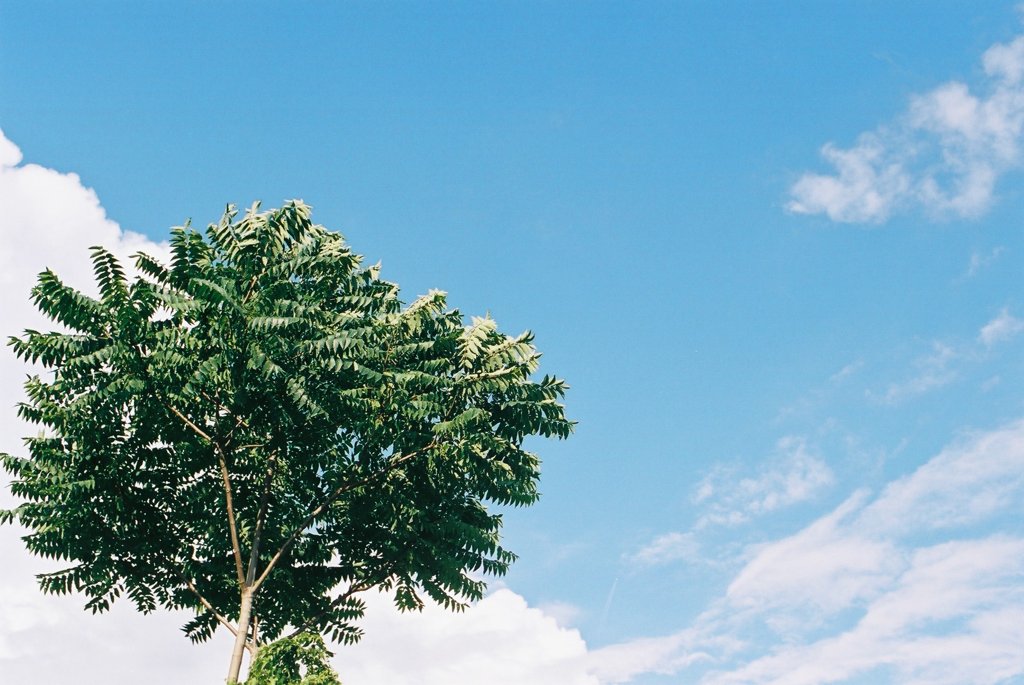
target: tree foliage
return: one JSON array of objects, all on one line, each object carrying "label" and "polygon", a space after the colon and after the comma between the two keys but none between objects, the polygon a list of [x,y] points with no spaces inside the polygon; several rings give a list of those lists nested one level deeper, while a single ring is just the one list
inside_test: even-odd
[{"label": "tree foliage", "polygon": [[38,578],[45,593],[83,592],[92,611],[103,611],[124,594],[144,613],[161,607],[196,609],[184,630],[193,641],[204,641],[223,625],[250,651],[288,632],[315,631],[345,643],[359,639],[360,592],[376,587],[390,589],[400,610],[418,609],[426,596],[455,611],[483,594],[482,574],[501,575],[516,557],[500,545],[501,516],[488,510],[486,503],[520,506],[536,501],[540,460],[522,445],[529,435],[568,437],[573,427],[559,403],[567,386],[553,376],[534,379],[539,357],[530,334],[504,336],[489,317],[468,322],[435,290],[403,306],[396,286],[379,278],[379,266],[364,267],[339,235],[311,222],[309,207],[297,201],[265,213],[255,205],[240,218],[232,208],[203,234],[187,225],[171,230],[169,265],[143,253],[134,257],[140,277],[128,278],[115,256],[99,246],[91,252],[99,296],[86,296],[46,270],[31,293],[34,302],[62,331],[29,331],[9,341],[18,357],[46,368],[28,380],[19,415],[42,429],[26,440],[27,456],[1,455],[20,506],[0,513],[2,520],[17,520],[30,530],[23,540],[32,553],[66,562],[65,568]]},{"label": "tree foliage", "polygon": [[328,660],[333,655],[327,650],[321,635],[307,632],[295,636],[278,640],[260,649],[252,664],[245,685],[342,685]]}]

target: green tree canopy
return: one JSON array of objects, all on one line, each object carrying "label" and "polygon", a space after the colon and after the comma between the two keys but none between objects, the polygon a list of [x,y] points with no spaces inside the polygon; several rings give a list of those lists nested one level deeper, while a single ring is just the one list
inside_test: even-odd
[{"label": "green tree canopy", "polygon": [[19,416],[42,427],[38,436],[26,439],[27,456],[1,455],[20,505],[0,515],[28,527],[24,542],[33,553],[67,562],[65,569],[39,577],[45,593],[84,592],[89,610],[102,611],[124,594],[144,613],[163,607],[196,610],[184,630],[193,641],[204,641],[222,626],[237,636],[228,681],[237,679],[243,653],[284,635],[315,631],[345,643],[359,639],[360,593],[376,587],[392,590],[399,609],[418,609],[426,596],[455,611],[483,594],[482,574],[503,574],[515,557],[500,545],[501,516],[486,509],[486,503],[527,506],[538,498],[539,459],[522,446],[528,435],[567,437],[573,429],[560,401],[567,386],[555,377],[533,378],[539,359],[530,334],[502,335],[491,318],[474,318],[468,325],[437,290],[403,306],[396,285],[380,279],[378,266],[364,268],[339,235],[311,222],[309,207],[297,201],[266,213],[253,206],[240,220],[233,208],[203,233],[186,226],[172,229],[170,264],[136,254],[137,278],[128,278],[113,255],[99,246],[91,252],[99,297],[85,296],[46,270],[31,293],[36,306],[64,330],[27,332],[9,342],[18,356],[47,370],[29,379]]}]

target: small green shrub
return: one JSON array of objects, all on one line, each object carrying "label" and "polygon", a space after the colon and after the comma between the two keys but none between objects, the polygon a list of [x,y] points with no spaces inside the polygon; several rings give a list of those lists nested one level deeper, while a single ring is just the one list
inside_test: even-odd
[{"label": "small green shrub", "polygon": [[292,637],[281,639],[261,648],[252,664],[245,685],[342,685],[337,675],[327,660],[333,655],[328,651],[320,634],[305,632]]}]

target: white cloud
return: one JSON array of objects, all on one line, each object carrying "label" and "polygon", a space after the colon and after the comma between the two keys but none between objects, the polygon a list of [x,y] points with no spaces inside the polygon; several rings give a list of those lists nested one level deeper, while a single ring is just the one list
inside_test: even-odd
[{"label": "white cloud", "polygon": [[829,380],[833,385],[841,384],[864,368],[865,364],[862,359],[859,359],[846,365],[830,377]]},{"label": "white cloud", "polygon": [[1024,420],[1003,429],[976,436],[972,439],[945,449],[909,475],[891,482],[871,505],[865,508],[858,522],[861,528],[873,534],[940,529],[973,523],[1010,507],[1019,506],[1020,496],[1024,491]]},{"label": "white cloud", "polygon": [[834,475],[825,462],[810,452],[804,439],[790,436],[780,440],[776,447],[777,456],[751,476],[738,475],[735,468],[719,467],[699,483],[693,497],[693,503],[705,506],[705,511],[689,532],[672,531],[658,535],[639,549],[622,557],[626,562],[642,568],[678,561],[703,561],[697,533],[712,526],[737,526],[753,519],[810,499],[834,482]]},{"label": "white cloud", "polygon": [[[143,617],[120,605],[110,615],[94,617],[81,610],[82,598],[41,596],[33,575],[53,566],[25,553],[16,527],[0,526],[0,607],[0,671],[7,682],[62,682],[72,674],[81,685],[136,682],[138,673],[145,673],[155,685],[199,682],[226,669],[230,645],[219,641],[197,649],[182,637],[179,629],[186,619],[180,613]],[[80,177],[31,164],[21,166],[22,152],[0,132],[0,258],[0,281],[7,296],[0,312],[0,338],[19,333],[26,327],[49,325],[30,304],[29,293],[38,273],[49,266],[74,286],[93,290],[89,246],[103,244],[124,259],[141,248],[159,256],[167,247],[122,229],[107,217],[94,192],[81,184]],[[5,349],[0,355],[0,451],[18,453],[22,448],[20,437],[32,430],[17,419],[12,407],[21,397],[26,367]],[[12,504],[5,479],[0,478],[0,507]]]},{"label": "white cloud", "polygon": [[724,651],[735,648],[735,641],[727,636],[709,637],[697,629],[688,629],[672,635],[653,638],[640,638],[594,650],[588,658],[589,669],[599,678],[600,683],[618,684],[631,682],[638,675],[653,673],[669,675],[674,674],[690,666],[715,660],[709,649]]},{"label": "white cloud", "polygon": [[900,559],[891,543],[848,530],[848,517],[863,504],[864,493],[857,493],[831,514],[822,518],[794,536],[766,545],[756,553],[730,584],[726,594],[729,604],[738,608],[762,611],[770,607],[802,613],[812,604],[816,613],[832,613],[847,606],[884,584],[899,567]]},{"label": "white cloud", "polygon": [[1005,307],[997,316],[983,326],[978,335],[979,341],[987,347],[1009,340],[1024,330],[1024,321],[1011,315]]},{"label": "white cloud", "polygon": [[497,685],[598,685],[598,679],[587,672],[587,647],[578,631],[560,627],[555,619],[536,608],[530,608],[522,597],[507,589],[501,589],[488,596],[463,614],[457,615],[431,604],[421,613],[399,614],[385,595],[368,595],[368,610],[363,625],[367,634],[358,645],[336,649],[337,667],[345,683],[355,685],[477,685],[482,682]]},{"label": "white cloud", "polygon": [[539,604],[536,608],[545,615],[554,619],[559,626],[564,627],[572,627],[584,613],[581,608],[568,602],[558,601],[551,601]]},{"label": "white cloud", "polygon": [[830,143],[822,147],[821,156],[836,168],[837,175],[804,174],[791,188],[793,199],[786,205],[789,211],[802,214],[826,213],[832,221],[853,222],[880,222],[888,219],[894,207],[908,191],[911,186],[911,180],[900,158],[893,154],[879,133],[862,134],[855,148],[843,150]]},{"label": "white cloud", "polygon": [[999,385],[1002,381],[1001,376],[997,375],[988,378],[981,383],[980,388],[982,392],[988,392]]},{"label": "white cloud", "polygon": [[1024,127],[1024,85],[1020,79],[1024,68],[1024,35],[1006,44],[992,45],[981,58],[987,78],[977,95],[966,84],[955,81],[941,85],[930,92],[912,97],[907,111],[890,124],[860,135],[854,147],[844,149],[829,143],[822,147],[821,156],[836,169],[832,174],[805,173],[792,185],[787,210],[801,214],[826,214],[833,222],[882,223],[898,210],[917,206],[933,216],[972,218],[984,213],[992,203],[996,182],[1004,173],[1021,165],[1020,141]]}]

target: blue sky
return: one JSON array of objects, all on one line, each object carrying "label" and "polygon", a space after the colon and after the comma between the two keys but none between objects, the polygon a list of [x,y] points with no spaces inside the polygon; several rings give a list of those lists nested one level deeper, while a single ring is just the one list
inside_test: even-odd
[{"label": "blue sky", "polygon": [[[1024,26],[1013,4],[756,2],[686,3],[8,3],[0,5],[0,259],[9,295],[0,321],[10,335],[33,321],[19,301],[43,266],[87,276],[86,246],[102,241],[123,252],[164,239],[173,224],[214,221],[228,202],[272,206],[297,196],[412,297],[438,287],[467,315],[490,312],[506,332],[534,329],[546,371],[569,380],[568,412],[581,423],[573,440],[534,445],[545,459],[541,504],[506,515],[506,541],[522,558],[489,599],[465,616],[392,617],[384,604],[367,620],[367,644],[338,654],[345,685],[483,682],[466,645],[501,668],[508,683],[941,683],[1003,683],[1024,679],[1024,531],[1020,525],[1024,488],[1024,176]],[[174,633],[177,618],[79,617],[74,599],[39,599],[31,589],[32,560],[0,572],[0,671],[48,663],[55,681],[71,661],[48,653],[38,638],[60,625],[144,637],[148,658],[168,662],[167,683],[186,682],[183,662],[219,674],[222,648],[193,648]],[[99,682],[119,682],[97,642],[74,668]],[[4,359],[0,396],[14,403],[23,369]],[[387,645],[373,630],[400,638],[406,658],[380,661]],[[5,417],[1,449],[14,450],[24,429]],[[6,554],[23,556],[9,528],[0,542]]]}]

